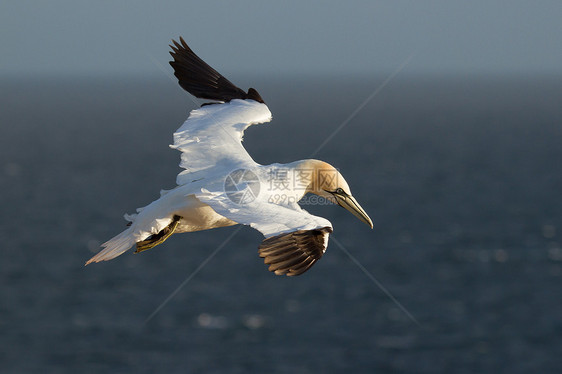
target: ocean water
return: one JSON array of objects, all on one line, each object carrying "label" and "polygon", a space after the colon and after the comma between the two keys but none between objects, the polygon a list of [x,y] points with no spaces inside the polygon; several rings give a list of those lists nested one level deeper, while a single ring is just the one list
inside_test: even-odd
[{"label": "ocean water", "polygon": [[274,122],[247,130],[245,146],[259,163],[286,162],[309,157],[343,122],[348,122],[315,156],[338,167],[375,224],[374,231],[337,206],[307,206],[307,210],[330,219],[343,250],[332,241],[324,257],[308,273],[292,279],[271,274],[256,253],[262,235],[249,228],[229,228],[172,236],[165,244],[138,255],[127,253],[110,262],[82,267],[102,242],[124,229],[123,215],[156,199],[160,189],[174,187],[180,153],[168,148],[172,135],[196,104],[164,74],[160,77],[48,78],[3,78],[0,83],[0,239],[0,373],[11,373],[437,373],[562,373],[562,78],[549,76],[398,76],[349,121],[349,117],[386,77],[229,77],[243,87],[256,86],[274,114]]}]

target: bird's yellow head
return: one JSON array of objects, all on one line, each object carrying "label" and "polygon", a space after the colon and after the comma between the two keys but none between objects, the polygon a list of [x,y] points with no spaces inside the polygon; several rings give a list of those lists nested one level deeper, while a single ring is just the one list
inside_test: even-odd
[{"label": "bird's yellow head", "polygon": [[350,212],[363,222],[373,228],[373,224],[371,219],[351,194],[349,186],[339,171],[331,165],[325,162],[317,160],[305,160],[301,167],[305,170],[311,170],[313,175],[306,191],[325,198],[341,206]]}]

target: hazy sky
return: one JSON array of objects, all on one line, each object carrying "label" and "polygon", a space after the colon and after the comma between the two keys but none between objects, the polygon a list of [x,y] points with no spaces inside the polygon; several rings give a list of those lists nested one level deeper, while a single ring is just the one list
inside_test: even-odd
[{"label": "hazy sky", "polygon": [[167,69],[169,39],[182,35],[196,52],[220,71],[253,72],[362,72],[373,73],[393,70],[414,53],[407,70],[411,72],[428,71],[443,71],[456,73],[479,72],[562,72],[562,1],[355,1],[187,1],[97,1],[57,0],[43,1],[7,1],[0,2],[0,74],[68,73],[73,74],[122,74],[126,72],[161,75],[161,69]]}]

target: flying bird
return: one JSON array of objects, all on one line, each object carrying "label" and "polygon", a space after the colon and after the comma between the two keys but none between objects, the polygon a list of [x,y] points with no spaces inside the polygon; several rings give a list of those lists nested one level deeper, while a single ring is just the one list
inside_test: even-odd
[{"label": "flying bird", "polygon": [[102,245],[102,250],[85,264],[113,259],[135,246],[138,253],[161,244],[173,234],[198,231],[241,224],[248,225],[262,233],[265,238],[258,248],[259,255],[276,275],[296,276],[305,272],[321,258],[326,250],[332,226],[327,219],[312,215],[301,208],[297,202],[309,192],[340,205],[372,228],[372,221],[353,196],[348,184],[338,170],[326,162],[310,159],[284,164],[261,165],[255,162],[242,145],[244,131],[250,126],[270,122],[272,115],[260,94],[252,87],[246,92],[236,86],[197,56],[180,36],[180,42],[173,41],[171,55],[174,60],[170,62],[181,87],[197,98],[213,101],[191,111],[185,123],[173,134],[174,143],[170,147],[181,152],[180,168],[186,169],[178,174],[175,188],[161,191],[159,199],[125,217],[129,222],[127,229]]}]

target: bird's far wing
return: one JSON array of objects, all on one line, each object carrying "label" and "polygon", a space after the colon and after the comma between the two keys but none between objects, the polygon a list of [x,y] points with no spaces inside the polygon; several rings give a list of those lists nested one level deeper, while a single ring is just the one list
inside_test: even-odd
[{"label": "bird's far wing", "polygon": [[179,82],[180,86],[196,97],[206,99],[217,100],[223,102],[205,106],[191,112],[187,120],[174,134],[174,143],[171,147],[182,151],[180,166],[186,170],[178,175],[177,182],[180,185],[199,179],[212,168],[227,174],[237,168],[246,167],[254,163],[244,148],[241,144],[244,130],[251,125],[271,121],[271,113],[256,90],[251,87],[247,93],[233,84],[195,54],[180,36],[180,43],[173,41],[171,56],[175,59],[170,63]]},{"label": "bird's far wing", "polygon": [[269,266],[269,270],[278,275],[284,275],[293,276],[302,274],[321,258],[327,247],[329,235],[332,231],[332,225],[327,219],[312,215],[302,209],[296,210],[283,206],[258,200],[240,205],[232,201],[224,194],[217,194],[204,191],[200,194],[196,194],[197,198],[208,204],[218,213],[238,223],[248,225],[262,233],[266,238],[259,247],[259,255],[264,258],[264,262]]},{"label": "bird's far wing", "polygon": [[226,175],[235,169],[254,166],[256,164],[242,145],[243,134],[245,129],[251,125],[271,121],[271,113],[265,104],[250,100],[233,100],[227,103],[204,106],[191,112],[188,118],[184,123],[174,134],[174,144],[170,147],[182,151],[180,166],[186,170],[180,173],[177,178],[177,184],[181,185],[206,176],[214,170]]}]

